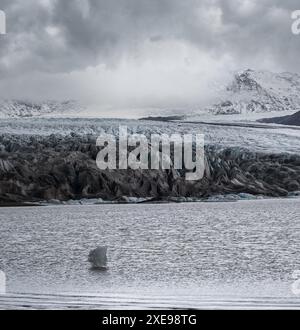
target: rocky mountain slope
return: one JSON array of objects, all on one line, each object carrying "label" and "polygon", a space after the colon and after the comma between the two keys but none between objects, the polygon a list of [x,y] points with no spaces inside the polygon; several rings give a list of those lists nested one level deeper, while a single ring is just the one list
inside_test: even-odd
[{"label": "rocky mountain slope", "polygon": [[265,71],[254,71],[249,69],[235,74],[232,83],[227,86],[226,90],[220,93],[220,101],[212,106],[207,108],[208,111],[216,115],[225,114],[257,113],[264,112],[292,110],[300,110],[300,77],[298,74],[286,73],[273,73]]},{"label": "rocky mountain slope", "polygon": [[268,123],[274,123],[278,124],[296,126],[300,126],[300,111],[296,113],[295,114],[286,116],[278,117],[263,119],[259,120],[259,122]]}]

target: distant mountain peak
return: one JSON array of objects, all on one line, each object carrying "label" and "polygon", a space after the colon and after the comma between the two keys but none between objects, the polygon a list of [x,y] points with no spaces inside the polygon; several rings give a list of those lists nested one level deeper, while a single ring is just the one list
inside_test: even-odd
[{"label": "distant mountain peak", "polygon": [[235,73],[232,81],[226,88],[219,102],[211,107],[208,108],[209,112],[216,114],[236,114],[252,112],[261,112],[299,110],[300,108],[300,75],[286,72],[282,73],[274,73],[267,71],[257,71],[248,69]]},{"label": "distant mountain peak", "polygon": [[262,87],[260,85],[251,75],[254,71],[250,69],[246,70],[235,74],[234,80],[231,85],[230,84],[227,88],[228,91],[233,91],[235,92],[244,90],[249,91],[262,91]]},{"label": "distant mountain peak", "polygon": [[58,115],[71,114],[79,112],[82,108],[80,104],[74,100],[60,101],[46,101],[40,102],[24,100],[0,100],[0,118],[34,117],[52,115]]}]

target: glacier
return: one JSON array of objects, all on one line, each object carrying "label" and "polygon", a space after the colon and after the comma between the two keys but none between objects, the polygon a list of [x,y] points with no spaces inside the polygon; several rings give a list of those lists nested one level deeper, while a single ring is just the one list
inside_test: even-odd
[{"label": "glacier", "polygon": [[[71,118],[67,119],[49,118],[41,118],[29,119],[22,118],[18,119],[5,119],[0,122],[0,200],[2,204],[48,201],[54,200],[63,201],[86,199],[101,199],[105,201],[117,201],[145,199],[160,200],[174,198],[204,198],[226,194],[246,194],[276,197],[288,196],[294,192],[300,191],[300,157],[299,130],[286,127],[245,127],[179,122],[158,122],[131,120]],[[147,135],[154,133],[205,133],[206,166],[204,179],[194,182],[187,182],[184,178],[184,172],[175,170],[157,171],[153,170],[101,171],[97,168],[95,160],[97,155],[96,138],[103,132],[117,135],[120,125],[126,125],[131,133],[143,133]]]},{"label": "glacier", "polygon": [[[47,202],[66,203],[75,203],[79,200],[94,200],[104,202],[139,202],[156,200],[183,201],[216,198],[223,195],[234,196],[263,196],[274,197],[297,196],[300,189],[300,127],[257,122],[257,118],[263,118],[282,113],[288,114],[296,112],[300,107],[300,76],[292,73],[274,73],[262,71],[245,70],[235,74],[231,83],[219,93],[217,102],[207,108],[192,112],[185,111],[184,116],[160,117],[149,117],[145,120],[87,117],[85,110],[79,109],[77,103],[72,101],[60,102],[49,101],[39,102],[0,101],[0,205]],[[95,160],[97,155],[96,138],[103,133],[118,135],[119,126],[127,126],[129,133],[145,134],[148,138],[151,134],[205,134],[205,175],[202,180],[194,182],[186,182],[184,178],[185,170],[148,171],[100,171],[96,166]]]}]

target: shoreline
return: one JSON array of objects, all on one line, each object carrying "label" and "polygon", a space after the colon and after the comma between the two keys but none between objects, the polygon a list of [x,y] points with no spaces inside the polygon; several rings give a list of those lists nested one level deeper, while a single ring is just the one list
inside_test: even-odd
[{"label": "shoreline", "polygon": [[84,199],[64,201],[54,200],[56,201],[47,201],[16,203],[0,203],[0,208],[32,207],[62,206],[80,206],[103,205],[130,205],[153,204],[151,205],[160,204],[175,204],[198,203],[230,203],[244,201],[276,200],[283,199],[295,199],[300,198],[300,194],[285,196],[276,197],[259,195],[257,196],[248,196],[236,194],[230,194],[224,195],[213,196],[206,198],[188,198],[182,197],[174,198],[174,197],[163,199],[150,198],[137,201],[130,200],[126,201],[108,200],[88,199]]}]

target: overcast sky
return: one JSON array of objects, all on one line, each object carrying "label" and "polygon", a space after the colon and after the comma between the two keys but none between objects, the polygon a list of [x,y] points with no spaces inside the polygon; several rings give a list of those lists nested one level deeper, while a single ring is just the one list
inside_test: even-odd
[{"label": "overcast sky", "polygon": [[11,98],[79,99],[86,103],[96,104],[100,107],[110,106],[119,107],[180,107],[200,104],[210,98],[214,88],[220,81],[227,82],[231,71],[247,68],[283,71],[300,72],[300,36],[296,36],[291,33],[291,12],[300,8],[299,0],[93,0],[0,0],[0,8],[6,12],[8,34],[0,37],[0,98]]}]

